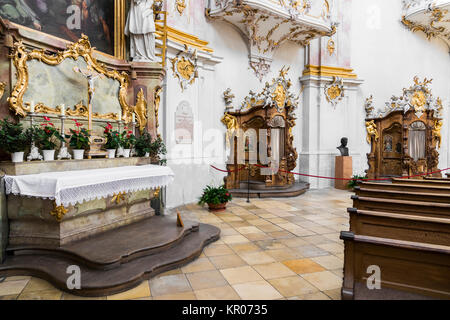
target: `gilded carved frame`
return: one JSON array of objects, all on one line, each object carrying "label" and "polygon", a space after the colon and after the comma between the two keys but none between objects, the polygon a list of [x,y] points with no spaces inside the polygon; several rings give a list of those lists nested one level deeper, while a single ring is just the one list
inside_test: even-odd
[{"label": "gilded carved frame", "polygon": [[[81,57],[97,72],[111,79],[117,80],[120,84],[118,97],[120,105],[122,109],[122,120],[127,123],[131,121],[131,115],[134,110],[137,114],[135,106],[130,106],[127,102],[127,93],[130,83],[129,78],[127,73],[109,69],[102,63],[98,62],[92,55],[93,49],[87,36],[84,34],[78,42],[68,45],[66,51],[59,51],[54,54],[47,54],[43,49],[37,49],[30,51],[27,50],[24,44],[20,41],[14,44],[13,52],[10,56],[16,69],[17,82],[8,100],[10,108],[19,116],[26,117],[31,108],[23,103],[23,97],[28,87],[29,77],[27,62],[31,60],[37,60],[51,66],[56,66],[62,63],[66,59],[70,59],[77,60]],[[66,114],[72,116],[87,117],[87,107],[79,104],[72,109],[68,109]],[[35,112],[41,113],[60,114],[59,106],[54,108],[40,104],[35,105]],[[93,113],[93,118],[115,120],[119,120],[118,114],[113,113],[103,114]],[[145,119],[138,114],[138,119]],[[141,123],[139,125],[146,125]]]}]

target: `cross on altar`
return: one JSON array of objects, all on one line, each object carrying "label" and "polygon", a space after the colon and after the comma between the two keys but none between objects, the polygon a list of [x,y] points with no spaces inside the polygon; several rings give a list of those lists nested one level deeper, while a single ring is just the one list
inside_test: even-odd
[{"label": "cross on altar", "polygon": [[76,73],[80,73],[82,75],[88,80],[88,129],[91,133],[92,127],[92,104],[93,98],[95,91],[95,80],[98,78],[103,79],[104,77],[102,74],[98,73],[94,70],[93,70],[92,66],[88,65],[86,69],[81,69],[78,67],[74,67],[73,69]]}]

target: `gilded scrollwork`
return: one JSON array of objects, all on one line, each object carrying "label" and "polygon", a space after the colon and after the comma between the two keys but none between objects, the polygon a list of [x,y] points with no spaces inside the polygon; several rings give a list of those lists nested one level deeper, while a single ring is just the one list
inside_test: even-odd
[{"label": "gilded scrollwork", "polygon": [[[118,99],[122,109],[122,119],[126,122],[130,121],[133,108],[127,103],[127,92],[129,84],[129,79],[127,73],[109,69],[104,64],[99,62],[92,56],[94,48],[92,48],[87,35],[83,35],[77,42],[68,45],[66,50],[57,52],[53,54],[46,53],[44,49],[36,49],[29,51],[21,41],[15,43],[12,55],[10,56],[15,67],[17,81],[8,100],[10,108],[18,115],[25,117],[31,109],[29,105],[25,105],[23,101],[23,97],[28,87],[29,77],[27,62],[33,60],[39,61],[51,66],[56,66],[62,63],[66,59],[78,60],[79,58],[83,58],[89,66],[97,72],[111,79],[118,81],[120,85]],[[93,114],[94,118],[109,119],[117,119],[119,116],[111,114],[103,115],[98,114]],[[57,109],[46,106],[40,106],[40,110],[52,112]],[[72,115],[83,116],[85,113],[79,113],[80,107],[75,106],[75,110]]]},{"label": "gilded scrollwork", "polygon": [[[66,111],[66,115],[73,117],[82,117],[87,118],[89,114],[89,112],[88,107],[85,106],[80,102],[77,104],[72,108],[68,108]],[[96,119],[113,120],[119,120],[119,114],[115,113],[100,114],[96,112],[94,112],[93,114],[92,112],[92,117]],[[59,114],[60,112],[60,108],[59,106],[54,109],[46,107],[45,111],[40,113],[48,113]],[[39,110],[37,106],[36,107],[36,112],[40,112],[37,110]]]},{"label": "gilded scrollwork", "polygon": [[174,75],[178,80],[183,91],[190,85],[194,83],[198,71],[197,58],[197,50],[193,50],[189,48],[185,44],[185,50],[181,52],[175,57],[171,60],[172,66],[172,70]]},{"label": "gilded scrollwork", "polygon": [[339,77],[333,77],[333,82],[325,86],[325,94],[327,101],[331,103],[334,107],[343,99],[345,95],[345,91],[343,79]]},{"label": "gilded scrollwork", "polygon": [[67,210],[63,205],[57,206],[55,202],[54,204],[54,207],[52,211],[50,211],[50,215],[55,217],[55,219],[59,222],[61,222],[64,217],[68,212],[68,208]]},{"label": "gilded scrollwork", "polygon": [[160,86],[156,86],[154,90],[154,102],[155,118],[156,130],[158,130],[159,126],[159,111],[161,98],[161,94],[163,90],[164,89]]}]

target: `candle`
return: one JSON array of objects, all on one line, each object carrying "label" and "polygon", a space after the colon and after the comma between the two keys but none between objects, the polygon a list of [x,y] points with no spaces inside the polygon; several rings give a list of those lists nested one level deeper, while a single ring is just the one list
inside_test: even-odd
[{"label": "candle", "polygon": [[135,113],[132,113],[132,122],[135,123]]},{"label": "candle", "polygon": [[62,104],[61,107],[61,115],[64,116],[65,114],[65,104]]},{"label": "candle", "polygon": [[35,108],[34,101],[31,101],[30,106],[30,112],[33,113],[35,112]]},{"label": "candle", "polygon": [[122,115],[123,114],[119,113],[119,121],[122,121]]}]

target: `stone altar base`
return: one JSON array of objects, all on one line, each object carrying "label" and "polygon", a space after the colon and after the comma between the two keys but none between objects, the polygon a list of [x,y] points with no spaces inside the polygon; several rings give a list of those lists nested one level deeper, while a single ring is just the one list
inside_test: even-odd
[{"label": "stone altar base", "polygon": [[150,205],[150,201],[154,198],[154,191],[147,190],[126,194],[121,194],[117,196],[89,201],[66,208],[67,212],[59,222],[54,214],[54,202],[50,200],[15,196],[8,196],[9,245],[47,245],[56,247],[125,225],[153,216],[155,211]]},{"label": "stone altar base", "polygon": [[[160,273],[185,265],[198,257],[205,246],[219,239],[220,229],[210,225],[196,223],[189,221],[184,221],[184,227],[177,227],[176,217],[153,216],[131,224],[95,235],[57,248],[44,245],[34,245],[8,246],[5,264],[0,264],[0,276],[35,276],[48,281],[61,290],[75,295],[92,297],[110,295],[128,290],[139,285],[143,281]],[[66,269],[72,265],[80,266],[81,276],[81,289],[69,290],[66,282],[69,276]]]},{"label": "stone altar base", "polygon": [[[336,156],[335,161],[335,176],[336,178],[340,178],[351,179],[353,174],[352,163],[352,157],[348,156]],[[336,189],[347,190],[347,186],[348,182],[347,180],[335,180],[335,187]]]}]

